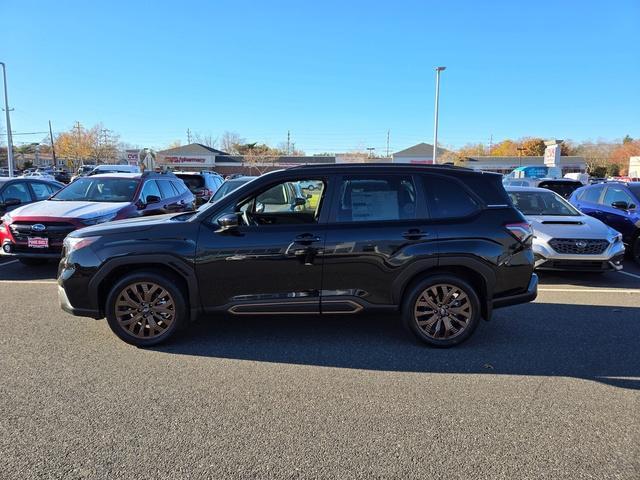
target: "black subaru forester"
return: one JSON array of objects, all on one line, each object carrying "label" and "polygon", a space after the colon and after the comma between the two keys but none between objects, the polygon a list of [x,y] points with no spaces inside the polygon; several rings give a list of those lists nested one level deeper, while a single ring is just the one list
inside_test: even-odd
[{"label": "black subaru forester", "polygon": [[296,167],[263,175],[216,202],[205,205],[195,212],[119,221],[77,230],[66,238],[58,275],[61,308],[75,315],[106,319],[114,333],[126,342],[143,347],[163,342],[199,315],[225,314],[236,315],[349,315],[370,311],[400,312],[403,324],[423,342],[440,348],[455,345],[470,337],[481,319],[490,320],[492,309],[531,301],[537,296],[537,278],[533,271],[530,226],[511,204],[498,175],[445,166],[432,166],[351,164]]}]

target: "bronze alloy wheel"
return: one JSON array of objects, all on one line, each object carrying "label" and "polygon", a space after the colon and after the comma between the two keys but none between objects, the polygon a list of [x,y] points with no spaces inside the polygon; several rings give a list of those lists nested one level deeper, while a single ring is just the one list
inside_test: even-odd
[{"label": "bronze alloy wheel", "polygon": [[423,291],[417,298],[414,309],[414,319],[419,328],[427,337],[438,340],[445,340],[454,338],[462,334],[469,325],[474,312],[469,297],[460,287],[449,284],[435,284]]},{"label": "bronze alloy wheel", "polygon": [[137,282],[128,285],[119,292],[115,304],[115,317],[120,327],[135,338],[150,339],[160,336],[169,328],[176,318],[176,309],[173,297],[166,289],[152,282]]}]

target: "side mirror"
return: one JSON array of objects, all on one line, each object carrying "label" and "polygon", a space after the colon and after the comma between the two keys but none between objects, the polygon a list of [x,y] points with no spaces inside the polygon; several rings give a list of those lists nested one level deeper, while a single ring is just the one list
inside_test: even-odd
[{"label": "side mirror", "polygon": [[10,207],[19,205],[23,202],[19,199],[15,198],[7,198],[4,203],[5,208],[6,207]]},{"label": "side mirror", "polygon": [[144,202],[148,205],[150,204],[159,203],[161,200],[161,198],[155,195],[148,195],[146,198],[146,202]]},{"label": "side mirror", "polygon": [[305,206],[307,202],[307,198],[297,197],[296,197],[294,201],[294,206],[296,207],[301,206]]},{"label": "side mirror", "polygon": [[236,229],[239,225],[239,221],[238,214],[232,213],[230,214],[226,214],[218,218],[217,222],[220,228],[217,232],[223,232]]},{"label": "side mirror", "polygon": [[628,203],[624,201],[614,201],[616,202],[612,202],[611,206],[614,208],[622,210],[628,210],[630,207]]}]

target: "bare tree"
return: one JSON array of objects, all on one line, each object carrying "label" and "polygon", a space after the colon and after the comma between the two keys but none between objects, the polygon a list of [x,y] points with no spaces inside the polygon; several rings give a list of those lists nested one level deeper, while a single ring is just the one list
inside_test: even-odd
[{"label": "bare tree", "polygon": [[219,138],[215,137],[210,134],[205,134],[195,133],[193,136],[194,143],[198,143],[206,146],[212,148],[216,148],[217,143]]},{"label": "bare tree", "polygon": [[238,134],[234,132],[225,131],[221,137],[220,146],[221,150],[227,153],[232,154],[240,154],[238,147],[247,141]]}]

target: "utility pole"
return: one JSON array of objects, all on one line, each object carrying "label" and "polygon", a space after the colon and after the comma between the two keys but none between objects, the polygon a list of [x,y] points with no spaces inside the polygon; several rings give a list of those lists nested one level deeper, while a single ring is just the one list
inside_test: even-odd
[{"label": "utility pole", "polygon": [[7,148],[8,170],[9,177],[13,177],[14,173],[13,154],[13,150],[12,133],[10,119],[10,113],[7,90],[6,70],[6,66],[4,62],[0,62],[3,70],[4,92],[5,108],[6,118],[7,140]]},{"label": "utility pole", "polygon": [[49,119],[49,129],[51,145],[52,150],[53,162],[53,167],[57,166],[57,161],[56,157],[54,139],[53,139],[51,122]]},{"label": "utility pole", "polygon": [[438,120],[439,98],[439,93],[440,73],[447,68],[443,66],[438,66],[440,67],[436,67],[436,84],[435,103],[434,126],[434,134],[433,157],[433,164],[437,164],[438,132]]},{"label": "utility pole", "polygon": [[75,132],[76,130],[76,164],[80,163],[80,165],[84,166],[84,158],[80,157],[81,135],[82,127],[79,121],[76,121],[74,127]]},{"label": "utility pole", "polygon": [[387,134],[386,151],[386,157],[389,158],[389,154],[390,150],[389,151],[390,139],[390,129],[388,129]]},{"label": "utility pole", "polygon": [[491,133],[489,143],[489,150],[488,154],[491,155],[491,151],[493,146],[493,136]]},{"label": "utility pole", "polygon": [[290,153],[290,130],[288,130],[287,133],[287,155],[291,154]]},{"label": "utility pole", "polygon": [[187,138],[188,144],[191,144],[191,132],[189,128],[188,128],[186,132],[187,134]]}]

